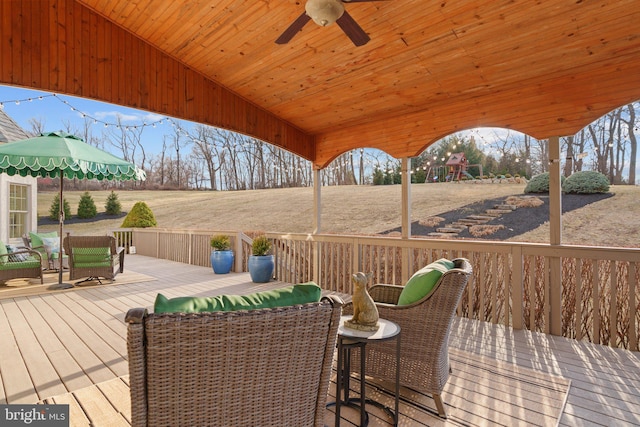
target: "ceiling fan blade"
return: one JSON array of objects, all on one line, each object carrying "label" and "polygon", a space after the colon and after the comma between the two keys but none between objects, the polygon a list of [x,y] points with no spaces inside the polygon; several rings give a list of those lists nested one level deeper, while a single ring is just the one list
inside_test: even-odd
[{"label": "ceiling fan blade", "polygon": [[351,16],[345,9],[343,14],[336,22],[344,32],[351,40],[356,46],[361,46],[367,43],[370,39],[368,35],[364,31]]},{"label": "ceiling fan blade", "polygon": [[304,26],[311,18],[304,12],[278,37],[275,42],[277,44],[285,44],[289,42]]}]

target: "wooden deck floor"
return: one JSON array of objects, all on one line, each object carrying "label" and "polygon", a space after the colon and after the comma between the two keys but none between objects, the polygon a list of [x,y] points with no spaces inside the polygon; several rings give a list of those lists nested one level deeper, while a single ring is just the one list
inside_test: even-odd
[{"label": "wooden deck floor", "polygon": [[[24,296],[12,296],[0,300],[0,403],[34,403],[46,398],[72,392],[89,395],[94,384],[103,390],[111,389],[104,383],[120,378],[117,390],[121,390],[128,373],[124,316],[130,307],[151,307],[156,294],[160,292],[170,297],[183,295],[240,294],[278,287],[279,283],[253,284],[247,274],[213,275],[210,269],[134,255],[128,257],[124,268],[142,276],[151,276],[154,280],[113,286],[93,286],[75,290]],[[640,425],[640,357],[639,353],[614,349],[541,334],[519,331],[484,323],[459,319],[454,324],[451,341],[454,374],[447,387],[459,387],[458,379],[465,375],[491,382],[499,370],[502,376],[519,375],[518,370],[538,373],[542,381],[546,375],[570,381],[569,391],[559,421],[559,425],[572,426],[601,425],[612,426]],[[482,390],[465,384],[470,390],[456,391],[448,403],[446,393],[442,396],[452,409],[474,415],[474,421],[462,421],[454,416],[445,422],[430,415],[428,398],[405,391],[403,397],[406,404],[401,405],[401,425],[505,425],[522,424],[556,425],[553,419],[529,420],[522,399],[509,399],[509,394]],[[519,417],[503,421],[491,414],[506,406],[506,413],[520,413]],[[529,388],[526,398],[535,401],[537,394],[544,392],[544,387]],[[371,425],[387,425],[382,418],[373,420]],[[112,425],[106,419],[93,425]],[[351,425],[348,413],[344,424]],[[380,392],[383,400],[389,397]]]}]

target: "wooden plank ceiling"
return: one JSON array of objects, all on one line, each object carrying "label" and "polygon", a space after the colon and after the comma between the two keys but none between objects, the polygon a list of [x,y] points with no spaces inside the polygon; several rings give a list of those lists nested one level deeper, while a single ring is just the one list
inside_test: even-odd
[{"label": "wooden plank ceiling", "polygon": [[239,131],[288,149],[323,167],[338,155],[353,148],[370,147],[381,149],[397,158],[416,155],[443,136],[471,127],[496,126],[515,129],[540,139],[552,136],[573,134],[598,117],[619,106],[640,99],[640,8],[637,0],[485,0],[397,0],[345,3],[345,8],[372,39],[364,46],[356,47],[337,25],[319,27],[311,21],[285,46],[273,42],[304,10],[304,0],[48,0],[23,2],[12,0],[0,4],[0,82],[93,98],[157,112]]}]

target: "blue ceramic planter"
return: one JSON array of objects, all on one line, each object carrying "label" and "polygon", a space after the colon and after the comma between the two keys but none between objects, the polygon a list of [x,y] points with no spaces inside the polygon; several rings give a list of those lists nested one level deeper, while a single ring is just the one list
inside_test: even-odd
[{"label": "blue ceramic planter", "polygon": [[234,255],[233,251],[229,250],[225,251],[220,251],[216,250],[211,252],[210,258],[213,271],[217,274],[225,274],[229,273],[233,265],[234,259]]},{"label": "blue ceramic planter", "polygon": [[272,279],[273,275],[274,267],[274,259],[273,255],[260,256],[256,256],[250,255],[248,262],[248,267],[251,278],[253,282],[258,283],[264,283],[268,282]]}]

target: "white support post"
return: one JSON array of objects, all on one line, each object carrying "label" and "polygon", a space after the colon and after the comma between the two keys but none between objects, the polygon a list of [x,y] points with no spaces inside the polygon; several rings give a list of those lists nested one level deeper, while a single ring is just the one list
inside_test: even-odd
[{"label": "white support post", "polygon": [[[401,226],[402,230],[401,234],[403,239],[409,239],[411,236],[411,175],[410,173],[411,159],[407,157],[402,158],[402,177],[402,221]],[[409,248],[402,248],[402,260],[401,277],[402,283],[406,283],[409,278],[411,259]]]},{"label": "white support post", "polygon": [[[313,168],[313,201],[314,227],[313,234],[315,235],[321,233],[321,177],[320,179],[321,170],[317,168]],[[316,283],[320,283],[320,268],[321,250],[319,242],[314,242],[313,246],[314,250],[313,265],[313,281]]]},{"label": "white support post", "polygon": [[561,177],[560,148],[559,137],[549,137],[549,192],[550,244],[555,245],[561,244],[562,234],[561,187]]},{"label": "white support post", "polygon": [[313,169],[313,203],[314,227],[313,234],[317,234],[321,233],[321,190],[320,169]]},{"label": "white support post", "polygon": [[[550,245],[560,245],[562,242],[562,218],[561,185],[560,144],[558,135],[549,138],[548,142],[549,162],[549,208],[550,230]],[[549,257],[550,266],[549,288],[550,302],[550,333],[553,335],[562,335],[562,309],[561,305],[562,291],[562,270],[561,259],[558,257]]]}]

